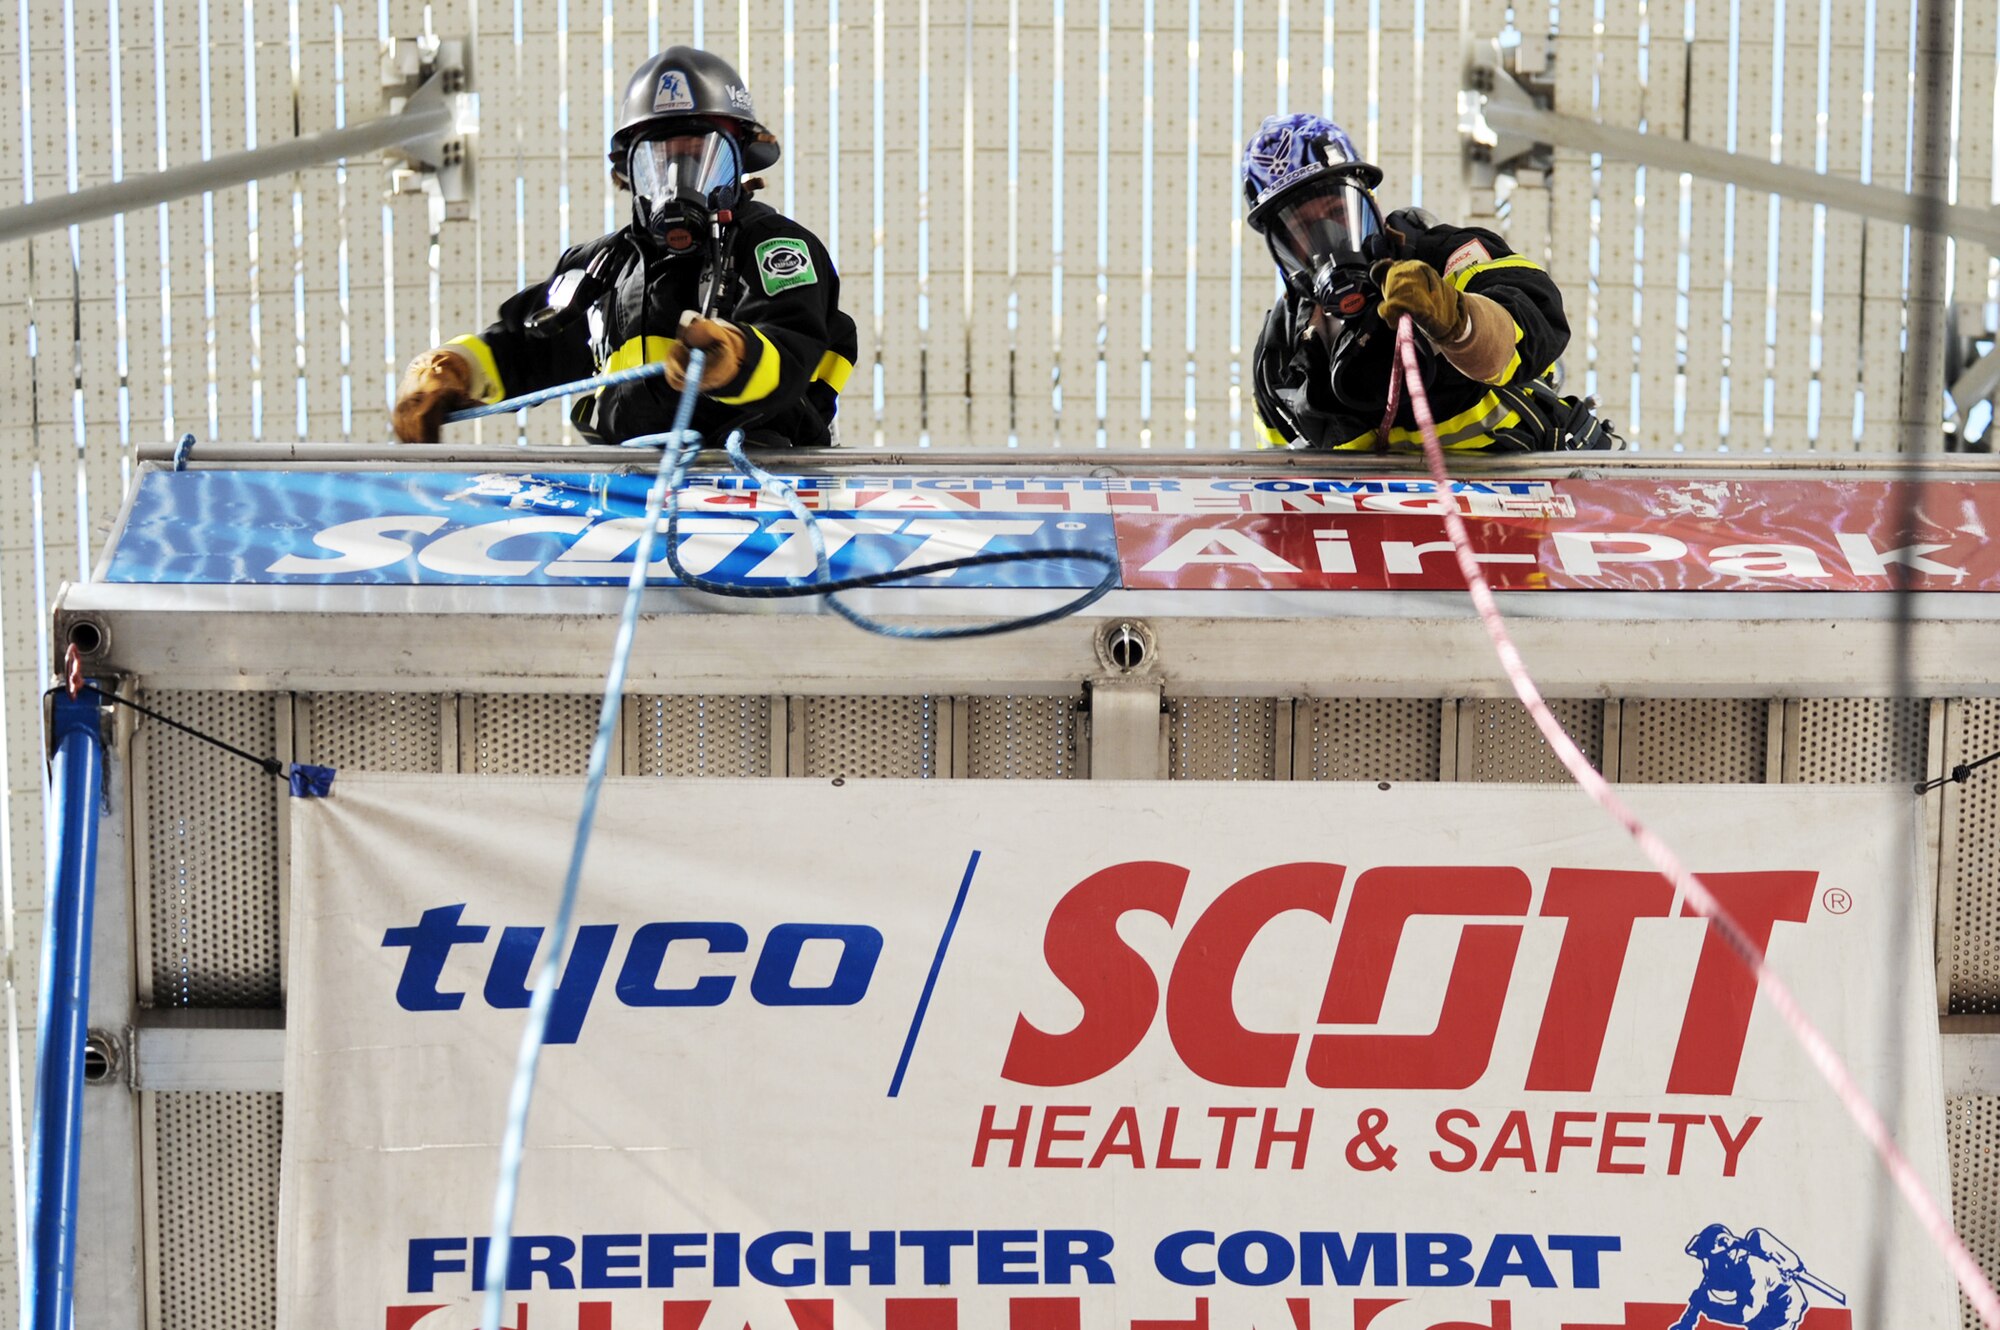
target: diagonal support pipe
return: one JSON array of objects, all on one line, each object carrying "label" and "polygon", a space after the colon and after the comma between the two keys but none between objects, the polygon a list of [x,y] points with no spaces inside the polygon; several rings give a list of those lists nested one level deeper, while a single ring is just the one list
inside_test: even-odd
[{"label": "diagonal support pipe", "polygon": [[355,125],[303,136],[273,144],[21,205],[0,212],[0,243],[178,199],[341,160],[361,158],[393,148],[403,148],[411,159],[433,167],[441,161],[444,141],[455,134],[455,109],[436,75],[411,95],[404,111]]},{"label": "diagonal support pipe", "polygon": [[52,818],[38,1029],[34,1129],[30,1163],[32,1260],[23,1280],[23,1330],[72,1330],[82,1104],[103,751],[99,705],[87,695],[73,699],[58,693],[53,707]]}]

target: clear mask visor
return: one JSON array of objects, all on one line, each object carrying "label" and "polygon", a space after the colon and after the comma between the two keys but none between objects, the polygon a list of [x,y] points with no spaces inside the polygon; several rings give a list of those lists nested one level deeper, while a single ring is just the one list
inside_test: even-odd
[{"label": "clear mask visor", "polygon": [[1369,192],[1351,179],[1331,179],[1320,189],[1300,189],[1294,197],[1274,204],[1263,224],[1272,255],[1282,271],[1288,286],[1310,291],[1315,273],[1322,261],[1330,259],[1337,263],[1366,263],[1365,242],[1383,229],[1379,213]]},{"label": "clear mask visor", "polygon": [[677,204],[691,204],[705,211],[717,206],[719,194],[733,190],[742,174],[736,144],[730,136],[716,130],[647,140],[632,145],[628,175],[634,194],[659,210]]}]

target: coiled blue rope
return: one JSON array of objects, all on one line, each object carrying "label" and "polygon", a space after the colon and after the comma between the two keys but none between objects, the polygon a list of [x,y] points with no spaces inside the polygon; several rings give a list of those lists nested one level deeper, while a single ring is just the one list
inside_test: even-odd
[{"label": "coiled blue rope", "polygon": [[[755,464],[745,455],[741,430],[727,438],[724,449],[736,471],[777,495],[789,512],[801,522],[815,553],[815,570],[809,578],[788,578],[778,585],[749,587],[702,577],[686,569],[679,558],[679,491],[668,501],[666,562],[682,585],[716,595],[755,600],[823,596],[829,608],[860,629],[886,637],[905,640],[939,640],[977,638],[1027,629],[1075,614],[1114,590],[1121,571],[1116,557],[1098,550],[1070,547],[985,552],[918,566],[833,580],[824,535],[816,516],[806,508],[793,487]],[[1097,564],[1103,571],[1097,582],[1080,595],[1049,610],[990,623],[942,628],[920,628],[887,624],[863,614],[840,600],[838,592],[887,584],[964,569],[1027,562],[1067,561]]]},{"label": "coiled blue rope", "polygon": [[655,436],[664,446],[646,503],[645,534],[638,543],[606,679],[597,732],[589,757],[584,794],[562,893],[529,1009],[511,1089],[494,1200],[493,1228],[486,1263],[482,1330],[500,1330],[511,1252],[511,1241],[527,1122],[560,966],[567,943],[600,792],[608,765],[643,591],[646,585],[652,539],[668,494],[680,490],[688,461],[699,451],[699,439],[688,432],[704,364],[704,353],[698,348],[690,351],[685,383],[670,434]]}]

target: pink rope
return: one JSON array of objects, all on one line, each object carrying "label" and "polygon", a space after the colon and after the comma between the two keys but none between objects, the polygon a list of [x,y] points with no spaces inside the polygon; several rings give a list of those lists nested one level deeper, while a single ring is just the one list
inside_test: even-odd
[{"label": "pink rope", "polygon": [[[1751,970],[1759,990],[1790,1029],[1874,1149],[1927,1234],[1943,1254],[1965,1296],[1977,1310],[1987,1330],[2000,1330],[2000,1298],[1852,1075],[1834,1049],[1801,1008],[1787,985],[1767,966],[1761,952],[1708,889],[1621,799],[1556,721],[1519,656],[1471,546],[1466,528],[1450,493],[1450,480],[1416,359],[1412,320],[1407,315],[1399,320],[1396,351],[1407,383],[1412,407],[1422,434],[1425,457],[1440,495],[1440,506],[1462,575],[1505,674],[1549,746],[1582,789],[1626,830],[1651,863],[1714,927]],[[1396,400],[1392,381],[1391,416]]]}]

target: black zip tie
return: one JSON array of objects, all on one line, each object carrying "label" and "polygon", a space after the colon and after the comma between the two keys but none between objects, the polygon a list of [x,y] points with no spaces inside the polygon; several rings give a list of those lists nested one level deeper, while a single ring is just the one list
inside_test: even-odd
[{"label": "black zip tie", "polygon": [[47,696],[65,690],[73,696],[89,694],[111,703],[124,706],[222,750],[250,761],[270,776],[285,776],[286,765],[274,758],[263,758],[177,721],[132,700],[105,692],[87,683],[74,687],[59,685],[47,690]]},{"label": "black zip tie", "polygon": [[1953,767],[1948,775],[1914,785],[1915,794],[1923,795],[1940,788],[1947,783],[1966,784],[1972,772],[2000,759],[2000,752],[1995,752],[1973,762],[1957,764]]}]

